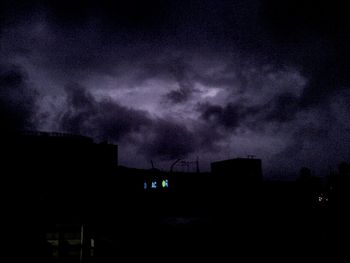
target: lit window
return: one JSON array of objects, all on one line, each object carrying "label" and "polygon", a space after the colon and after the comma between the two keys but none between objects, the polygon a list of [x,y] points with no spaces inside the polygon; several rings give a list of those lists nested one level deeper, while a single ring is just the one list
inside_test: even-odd
[{"label": "lit window", "polygon": [[157,188],[157,182],[155,181],[153,181],[151,185],[151,188],[155,188],[153,189]]},{"label": "lit window", "polygon": [[146,180],[144,183],[144,189],[146,190],[148,186]]},{"label": "lit window", "polygon": [[164,188],[168,188],[168,179],[164,179],[166,180],[162,180],[162,187]]}]

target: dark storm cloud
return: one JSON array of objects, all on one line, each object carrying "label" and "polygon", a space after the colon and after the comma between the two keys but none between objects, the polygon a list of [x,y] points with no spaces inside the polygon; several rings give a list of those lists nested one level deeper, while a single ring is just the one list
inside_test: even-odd
[{"label": "dark storm cloud", "polygon": [[181,103],[186,101],[190,98],[191,94],[191,90],[187,88],[179,88],[179,89],[171,91],[165,96],[167,100],[168,100],[173,103]]},{"label": "dark storm cloud", "polygon": [[190,99],[196,91],[194,87],[195,75],[197,74],[193,66],[189,64],[187,60],[191,59],[190,55],[179,52],[179,54],[166,54],[166,56],[162,55],[159,59],[156,54],[154,61],[150,62],[143,62],[144,58],[140,60],[141,62],[139,71],[136,77],[139,83],[144,81],[148,79],[154,78],[163,79],[176,83],[177,88],[169,92],[164,96],[165,102],[175,103],[173,104],[183,103]]},{"label": "dark storm cloud", "polygon": [[170,159],[184,157],[195,150],[196,144],[195,135],[183,125],[174,121],[155,118],[151,118],[147,112],[136,110],[122,106],[108,98],[98,101],[83,87],[76,84],[70,84],[65,87],[67,95],[66,101],[67,107],[59,116],[60,127],[65,131],[92,136],[99,139],[119,142],[126,139],[130,143],[135,143],[140,152],[147,156],[165,159]]},{"label": "dark storm cloud", "polygon": [[279,1],[267,0],[263,6],[263,20],[266,26],[266,30],[274,40],[279,60],[283,59],[288,63],[297,65],[305,76],[309,78],[309,85],[304,92],[302,106],[306,106],[316,104],[327,98],[330,93],[345,86],[349,86],[350,80],[348,72],[350,57],[350,53],[348,47],[350,43],[350,21],[346,11],[347,9],[344,3],[336,3],[332,4],[327,1],[284,1],[283,4]]},{"label": "dark storm cloud", "polygon": [[192,74],[190,66],[186,64],[183,60],[177,59],[176,60],[170,63],[170,73],[173,75],[179,86],[180,87],[176,90],[171,91],[166,95],[166,99],[173,103],[179,103],[186,102],[191,96],[194,91],[193,83],[191,78],[190,76],[191,72]]},{"label": "dark storm cloud", "polygon": [[284,94],[279,95],[276,97],[266,105],[267,111],[266,118],[264,119],[268,122],[274,121],[279,122],[288,122],[294,120],[295,116],[299,111],[300,101],[300,99],[295,97],[293,94],[288,93],[284,93]]},{"label": "dark storm cloud", "polygon": [[293,128],[292,136],[287,147],[276,156],[284,165],[290,169],[294,166],[307,166],[313,169],[316,173],[323,169],[323,174],[327,174],[330,168],[335,168],[340,162],[349,160],[350,156],[350,151],[348,146],[350,142],[350,130],[349,121],[342,118],[336,117],[339,111],[336,111],[328,104],[325,108],[316,110],[316,112],[309,113],[309,117],[307,122],[303,122]]},{"label": "dark storm cloud", "polygon": [[171,160],[179,158],[185,158],[192,154],[197,153],[199,148],[202,152],[208,151],[216,151],[220,149],[219,143],[225,139],[225,134],[219,131],[217,128],[205,123],[195,125],[192,129],[188,129],[186,125],[175,120],[169,119],[155,119],[147,131],[147,136],[143,136],[144,140],[140,142],[140,147],[139,151],[149,157],[167,160]]},{"label": "dark storm cloud", "polygon": [[217,105],[208,105],[208,104],[202,106],[202,113],[201,117],[206,121],[215,125],[218,125],[226,127],[224,128],[232,129],[237,128],[240,124],[240,119],[241,115],[239,114],[239,110],[238,106],[230,104],[229,104],[224,107]]},{"label": "dark storm cloud", "polygon": [[152,127],[151,134],[150,138],[142,145],[141,150],[147,154],[147,156],[158,157],[168,159],[182,158],[185,157],[196,149],[196,142],[195,135],[191,132],[184,126],[180,124],[165,120],[159,120],[154,122],[154,126]]},{"label": "dark storm cloud", "polygon": [[35,90],[30,85],[27,80],[27,76],[21,67],[14,65],[0,64],[0,117],[1,129],[6,132],[33,128],[33,122],[36,112],[36,105],[35,105],[37,94]]},{"label": "dark storm cloud", "polygon": [[76,133],[86,134],[101,139],[106,139],[116,141],[125,136],[134,132],[138,132],[142,129],[140,128],[151,125],[151,121],[145,112],[140,111],[125,107],[122,106],[106,98],[100,101],[98,101],[83,87],[78,84],[71,84],[66,86],[65,90],[67,94],[67,107],[61,114],[59,118],[61,128],[65,131]]},{"label": "dark storm cloud", "polygon": [[[23,67],[10,70],[7,66],[1,68],[1,119],[11,127],[40,127],[44,114],[52,116],[46,120],[58,120],[59,129],[132,145],[146,157],[173,158],[204,151],[219,152],[230,144],[232,138],[239,138],[250,133],[252,144],[262,141],[268,146],[270,142],[267,138],[279,138],[288,147],[277,156],[287,162],[289,156],[307,156],[304,145],[314,145],[315,151],[330,155],[323,150],[332,145],[348,145],[348,130],[339,119],[345,119],[350,112],[345,106],[337,107],[331,103],[335,100],[339,103],[339,94],[346,94],[350,87],[349,68],[350,55],[349,46],[350,23],[344,6],[321,1],[240,0],[236,1],[217,0],[187,1],[64,1],[4,1],[0,5],[0,58]],[[55,102],[54,110],[49,111],[47,105],[41,104],[42,115],[36,114],[35,102],[39,100],[27,83],[34,80],[40,94],[49,104]],[[333,152],[334,160],[348,154],[345,146]],[[332,106],[332,110],[327,113],[321,110]],[[108,85],[103,80],[108,77],[112,79]],[[238,143],[236,147],[247,147],[245,143]],[[152,89],[153,94],[146,93],[147,89]],[[76,83],[66,87],[64,83]],[[317,131],[328,131],[328,136],[323,133]],[[344,131],[341,136],[336,130]]]},{"label": "dark storm cloud", "polygon": [[[253,30],[242,30],[241,28],[251,24],[246,21],[255,20],[256,14],[250,10],[249,20],[238,10],[243,9],[249,9],[253,1],[240,1],[233,3],[226,1],[164,1],[134,1],[129,2],[104,1],[61,1],[57,2],[43,1],[4,1],[3,15],[5,20],[3,24],[15,27],[18,25],[22,27],[44,17],[44,23],[49,25],[50,31],[36,41],[28,41],[24,44],[27,50],[34,48],[40,51],[42,63],[46,63],[45,67],[60,68],[68,67],[72,70],[103,70],[110,73],[117,62],[129,60],[138,62],[138,58],[147,57],[168,48],[170,53],[179,49],[186,49],[205,50],[212,45],[222,47],[224,42],[229,47],[242,38],[255,38],[245,36],[249,34],[254,35]],[[16,37],[11,42],[20,42],[21,37]]]},{"label": "dark storm cloud", "polygon": [[299,106],[300,100],[294,94],[287,93],[274,96],[272,99],[261,105],[246,105],[243,103],[229,103],[225,105],[220,105],[204,104],[199,106],[199,111],[201,114],[201,118],[216,128],[222,127],[228,130],[233,131],[239,128],[246,128],[255,129],[270,125],[272,123],[282,123],[294,121],[299,110]]}]

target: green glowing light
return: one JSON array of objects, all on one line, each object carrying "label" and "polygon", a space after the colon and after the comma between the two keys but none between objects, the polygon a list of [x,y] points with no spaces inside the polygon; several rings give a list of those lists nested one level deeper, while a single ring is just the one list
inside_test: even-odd
[{"label": "green glowing light", "polygon": [[164,179],[166,180],[162,180],[162,187],[164,188],[168,188],[168,179]]}]

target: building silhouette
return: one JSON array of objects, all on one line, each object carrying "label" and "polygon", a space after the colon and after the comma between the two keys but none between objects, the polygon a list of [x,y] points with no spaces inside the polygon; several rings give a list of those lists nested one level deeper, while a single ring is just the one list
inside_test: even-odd
[{"label": "building silhouette", "polygon": [[[320,183],[319,178],[312,176],[308,168],[302,169],[298,180],[287,182],[263,180],[262,161],[253,157],[230,159],[211,163],[211,172],[181,172],[172,170],[168,172],[157,169],[137,169],[118,165],[118,146],[106,143],[96,143],[88,137],[59,133],[28,132],[1,137],[0,141],[2,153],[2,183],[8,207],[3,212],[9,234],[7,241],[13,249],[13,255],[42,262],[109,262],[119,260],[126,256],[130,259],[144,254],[144,259],[164,260],[177,249],[177,256],[180,261],[188,251],[195,259],[202,253],[202,260],[211,253],[230,256],[241,253],[246,255],[247,251],[268,248],[264,239],[269,236],[274,246],[284,253],[288,253],[289,249],[309,251],[310,247],[316,249],[325,232],[336,245],[339,233],[350,233],[350,229],[347,225],[348,217],[345,212],[349,204],[349,164],[345,163],[339,167],[339,172],[329,177],[326,185]],[[322,248],[330,244],[325,242]]]},{"label": "building silhouette", "polygon": [[235,159],[230,159],[211,163],[211,172],[216,176],[225,176],[228,180],[232,180],[238,182],[247,182],[245,183],[261,182],[263,178],[262,177],[262,167],[260,159],[250,158],[237,158]]}]

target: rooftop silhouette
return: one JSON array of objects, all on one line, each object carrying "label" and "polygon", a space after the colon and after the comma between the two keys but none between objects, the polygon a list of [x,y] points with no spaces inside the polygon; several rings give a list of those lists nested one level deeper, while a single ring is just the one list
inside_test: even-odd
[{"label": "rooftop silhouette", "polygon": [[118,166],[118,146],[106,143],[95,143],[88,137],[57,133],[29,132],[2,138],[3,164],[2,180],[6,188],[5,193],[10,202],[5,215],[10,216],[11,240],[18,236],[24,237],[19,244],[12,244],[15,249],[23,251],[24,257],[50,262],[106,262],[127,257],[134,259],[142,254],[144,259],[160,260],[171,256],[181,260],[185,257],[204,259],[208,256],[220,256],[234,259],[251,251],[259,251],[267,257],[288,254],[300,255],[305,252],[319,256],[336,251],[342,246],[340,239],[350,233],[346,208],[350,203],[350,163],[341,163],[338,172],[329,175],[326,180],[313,176],[309,168],[302,167],[297,181],[271,181],[263,177],[261,160],[251,157],[218,161],[211,164],[211,173],[190,172],[162,171],[158,169],[140,169]]}]

